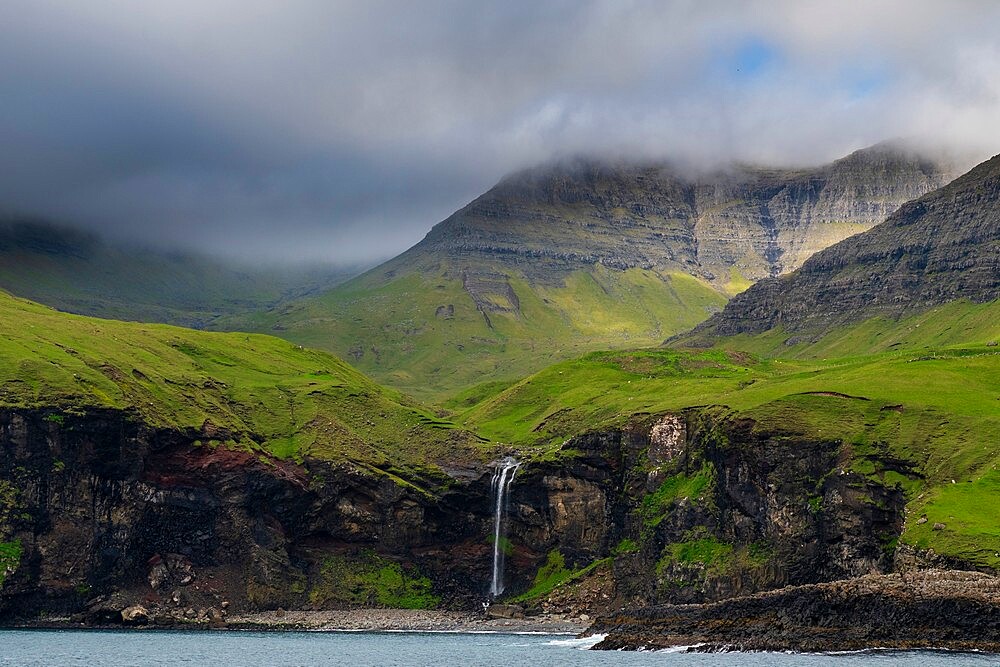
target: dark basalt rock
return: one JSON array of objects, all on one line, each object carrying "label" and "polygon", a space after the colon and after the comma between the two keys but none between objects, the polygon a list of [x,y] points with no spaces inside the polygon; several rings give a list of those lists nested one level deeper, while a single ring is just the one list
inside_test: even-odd
[{"label": "dark basalt rock", "polygon": [[[569,461],[531,466],[519,474],[517,491],[512,495],[510,536],[515,547],[512,561],[530,576],[549,550],[556,549],[580,567],[610,554],[625,539],[638,545],[635,551],[617,555],[614,562],[614,603],[636,605],[670,602],[704,602],[795,584],[814,583],[893,569],[893,545],[903,526],[904,492],[841,467],[850,450],[840,442],[816,440],[791,432],[766,432],[750,420],[733,418],[724,408],[692,409],[681,414],[637,419],[626,428],[580,435],[565,445],[579,454]],[[706,474],[707,484],[697,497],[677,498],[653,518],[643,500],[669,478]],[[666,563],[663,555],[674,546],[706,542],[725,550],[725,563]],[[875,466],[913,476],[905,462],[875,458]],[[521,575],[521,588],[531,583]]]},{"label": "dark basalt rock", "polygon": [[190,606],[207,609],[231,600],[234,609],[266,609],[309,605],[308,587],[325,559],[334,554],[372,554],[431,575],[437,592],[447,600],[480,596],[477,583],[487,581],[490,549],[483,538],[491,518],[488,470],[452,490],[419,491],[426,480],[415,477],[401,485],[385,474],[309,459],[300,465],[248,452],[192,444],[199,434],[150,430],[120,410],[92,410],[79,414],[60,413],[57,421],[45,410],[0,410],[0,478],[15,490],[11,507],[0,513],[0,542],[17,539],[23,551],[18,566],[0,587],[0,619],[32,618],[42,611],[49,615],[74,614],[96,604],[95,609],[110,609],[107,621],[123,608],[140,603],[154,615],[160,607]]},{"label": "dark basalt rock", "polygon": [[850,651],[874,648],[897,649],[927,648],[1000,652],[1000,579],[976,572],[931,571],[904,575],[872,575],[844,581],[795,587],[708,604],[670,605],[621,612],[597,620],[588,633],[607,633],[607,637],[594,648],[607,650],[688,647],[696,651],[790,651],[811,652]]},{"label": "dark basalt rock", "polygon": [[[187,610],[305,608],[334,598],[309,595],[323,580],[328,559],[371,555],[427,575],[445,605],[477,610],[489,585],[493,512],[489,468],[464,470],[438,483],[394,468],[392,474],[306,458],[301,464],[222,447],[194,446],[200,434],[150,430],[122,411],[96,410],[75,414],[9,409],[0,411],[0,478],[18,491],[11,512],[0,512],[0,542],[17,538],[24,549],[18,566],[0,588],[0,622],[77,613],[84,623],[113,623],[127,606],[143,605],[151,619],[171,619]],[[844,444],[766,429],[723,408],[699,408],[672,415],[640,416],[624,427],[585,434],[566,442],[562,458],[525,463],[511,485],[507,532],[512,550],[507,562],[507,592],[515,595],[528,589],[551,553],[559,550],[568,568],[579,569],[615,554],[604,593],[591,593],[579,611],[593,612],[630,605],[713,601],[794,584],[807,584],[892,570],[894,545],[902,527],[903,491],[841,468],[850,453]],[[669,481],[697,479],[700,488],[652,509],[648,498]],[[664,559],[664,555],[690,546],[717,549],[724,559]],[[912,476],[905,463],[871,455],[873,466]],[[208,610],[194,618],[214,623]]]}]

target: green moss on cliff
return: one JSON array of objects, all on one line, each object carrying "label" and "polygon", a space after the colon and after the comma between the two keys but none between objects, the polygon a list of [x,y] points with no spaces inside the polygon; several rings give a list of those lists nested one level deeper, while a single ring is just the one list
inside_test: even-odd
[{"label": "green moss on cliff", "polygon": [[681,541],[666,544],[655,567],[660,586],[667,589],[692,587],[699,588],[714,580],[750,582],[763,577],[767,564],[774,556],[773,548],[765,543],[735,544],[723,541],[709,534],[706,528],[702,527],[688,532]]},{"label": "green moss on cliff", "polygon": [[558,549],[549,552],[546,561],[541,565],[536,573],[531,587],[522,594],[514,598],[512,602],[520,602],[538,598],[547,594],[560,584],[569,580],[573,575],[573,571],[567,568],[564,556]]},{"label": "green moss on cliff", "polygon": [[19,566],[22,554],[22,545],[19,539],[8,542],[0,542],[0,587],[2,587],[9,576],[15,573]]},{"label": "green moss on cliff", "polygon": [[673,562],[689,565],[697,564],[707,568],[724,568],[732,557],[733,551],[733,545],[719,541],[711,537],[702,537],[700,538],[671,544],[666,547],[664,558],[668,558]]},{"label": "green moss on cliff", "polygon": [[440,598],[433,593],[431,581],[417,571],[370,553],[355,557],[331,556],[324,561],[309,596],[310,603],[319,606],[375,606],[406,609],[430,609],[440,604]]},{"label": "green moss on cliff", "polygon": [[559,550],[554,550],[548,553],[545,563],[541,565],[536,573],[531,587],[523,593],[508,600],[513,603],[518,603],[535,601],[548,595],[557,588],[586,576],[598,568],[611,562],[614,558],[606,558],[597,560],[579,569],[572,569],[568,567],[564,556]]},{"label": "green moss on cliff", "polygon": [[612,550],[612,555],[616,556],[638,552],[640,549],[640,545],[635,541],[629,538],[623,538]]},{"label": "green moss on cliff", "polygon": [[665,479],[657,490],[645,496],[640,507],[640,513],[646,526],[651,527],[657,526],[669,512],[674,503],[682,499],[687,499],[693,502],[698,502],[704,492],[710,488],[714,479],[714,471],[710,465],[706,464],[703,468],[692,474],[679,473]]},{"label": "green moss on cliff", "polygon": [[701,569],[705,575],[715,576],[724,575],[737,571],[742,571],[763,566],[773,555],[771,548],[765,543],[735,544],[722,541],[708,533],[707,528],[699,527],[687,532],[681,541],[669,543],[664,547],[657,565],[657,572],[661,575],[669,569],[675,566]]}]

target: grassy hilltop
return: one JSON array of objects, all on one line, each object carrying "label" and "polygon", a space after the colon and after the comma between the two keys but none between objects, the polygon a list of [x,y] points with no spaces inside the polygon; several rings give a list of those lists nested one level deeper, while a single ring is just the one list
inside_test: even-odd
[{"label": "grassy hilltop", "polygon": [[283,340],[263,335],[199,332],[166,325],[127,323],[65,314],[0,291],[0,407],[40,408],[52,411],[51,419],[58,421],[60,412],[102,408],[129,410],[150,427],[190,431],[205,444],[222,444],[259,451],[281,458],[318,457],[380,466],[413,465],[475,457],[474,438],[424,407],[391,390],[384,389],[330,354],[304,348]]}]

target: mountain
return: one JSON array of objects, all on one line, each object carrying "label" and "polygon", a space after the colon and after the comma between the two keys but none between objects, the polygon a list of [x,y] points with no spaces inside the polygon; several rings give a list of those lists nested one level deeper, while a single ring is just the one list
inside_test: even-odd
[{"label": "mountain", "polygon": [[722,307],[728,298],[757,280],[796,269],[812,252],[874,225],[906,201],[941,186],[954,175],[950,161],[930,159],[897,144],[881,144],[815,169],[769,169],[738,165],[698,173],[676,165],[578,160],[560,162],[515,173],[432,229],[422,241],[398,257],[324,294],[286,304],[251,318],[224,318],[218,326],[267,332],[336,353],[376,379],[419,396],[435,398],[479,381],[507,381],[553,362],[597,349],[647,346],[697,324]]},{"label": "mountain", "polygon": [[815,251],[881,222],[902,203],[943,185],[955,175],[952,164],[930,159],[893,142],[858,151],[827,165],[812,169],[773,169],[736,165],[701,174],[670,164],[605,163],[579,160],[534,168],[513,175],[433,229],[414,252],[467,258],[469,262],[493,254],[506,268],[543,271],[537,278],[546,280],[554,269],[587,267],[597,262],[619,270],[634,268],[687,272],[722,291],[738,291],[748,282],[794,270]]},{"label": "mountain", "polygon": [[198,253],[162,251],[109,241],[94,234],[35,220],[10,219],[0,222],[0,288],[72,313],[136,321],[163,322],[198,328],[206,327],[219,316],[269,307],[283,300],[334,286],[354,274],[349,270],[333,268],[264,268],[242,265]]},{"label": "mountain", "polygon": [[[335,609],[356,606],[480,608],[490,581],[497,496],[491,483],[500,456],[517,456],[522,464],[511,479],[501,545],[507,557],[505,602],[579,616],[650,605],[711,602],[779,588],[939,567],[1000,571],[993,505],[982,501],[1000,488],[996,470],[1000,376],[995,345],[954,332],[949,344],[918,352],[901,348],[858,359],[810,360],[758,358],[740,351],[658,349],[600,352],[556,365],[502,389],[481,387],[449,405],[458,415],[448,420],[392,390],[383,389],[333,356],[269,336],[193,331],[165,325],[116,322],[66,314],[0,292],[0,623],[154,624],[184,627],[226,624],[226,614],[265,609]],[[979,336],[1000,332],[992,305],[958,300],[912,316],[938,332],[957,314]]]},{"label": "mountain", "polygon": [[696,329],[694,337],[728,336],[778,330],[791,337],[791,342],[819,337],[838,326],[875,318],[891,321],[918,314],[933,307],[961,300],[984,304],[1000,299],[1000,155],[983,163],[951,183],[903,206],[883,223],[865,233],[851,237],[809,258],[798,271],[783,277],[763,281],[733,299],[724,310]]}]

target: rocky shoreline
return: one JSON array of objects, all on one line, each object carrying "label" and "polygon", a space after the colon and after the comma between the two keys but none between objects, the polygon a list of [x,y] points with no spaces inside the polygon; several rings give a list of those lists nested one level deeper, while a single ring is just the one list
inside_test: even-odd
[{"label": "rocky shoreline", "polygon": [[261,612],[235,613],[223,617],[206,613],[190,618],[174,615],[158,615],[130,607],[121,612],[123,622],[78,617],[54,617],[14,625],[19,628],[75,629],[104,629],[109,628],[262,631],[331,631],[380,632],[529,633],[578,635],[586,630],[586,621],[557,615],[508,618],[493,615],[441,610],[369,609],[331,610],[281,610]]},{"label": "rocky shoreline", "polygon": [[298,630],[402,631],[427,632],[529,632],[561,634],[578,634],[586,630],[586,624],[577,619],[551,616],[540,616],[520,618],[505,618],[451,611],[402,610],[390,609],[357,609],[340,611],[302,611],[270,612],[234,615],[228,619],[227,627],[237,629]]},{"label": "rocky shoreline", "polygon": [[262,612],[200,613],[192,617],[132,606],[119,611],[118,618],[93,616],[51,617],[13,626],[19,628],[176,630],[255,631],[508,633],[567,634],[581,636],[604,635],[595,650],[662,650],[826,653],[880,649],[897,650],[938,650],[1000,653],[1000,577],[969,571],[932,570],[905,574],[871,575],[833,582],[792,587],[710,603],[655,606],[604,616],[587,627],[587,615],[544,614],[524,616],[517,607],[498,605],[484,613],[440,610],[370,609],[326,610],[280,610]]},{"label": "rocky shoreline", "polygon": [[606,650],[657,650],[684,647],[699,652],[746,651],[836,652],[875,649],[933,649],[959,651],[1000,652],[1000,578],[976,572],[934,570],[916,573],[867,576],[835,582],[799,586],[707,604],[667,605],[622,612],[599,619],[587,632],[608,634],[595,648]]}]

